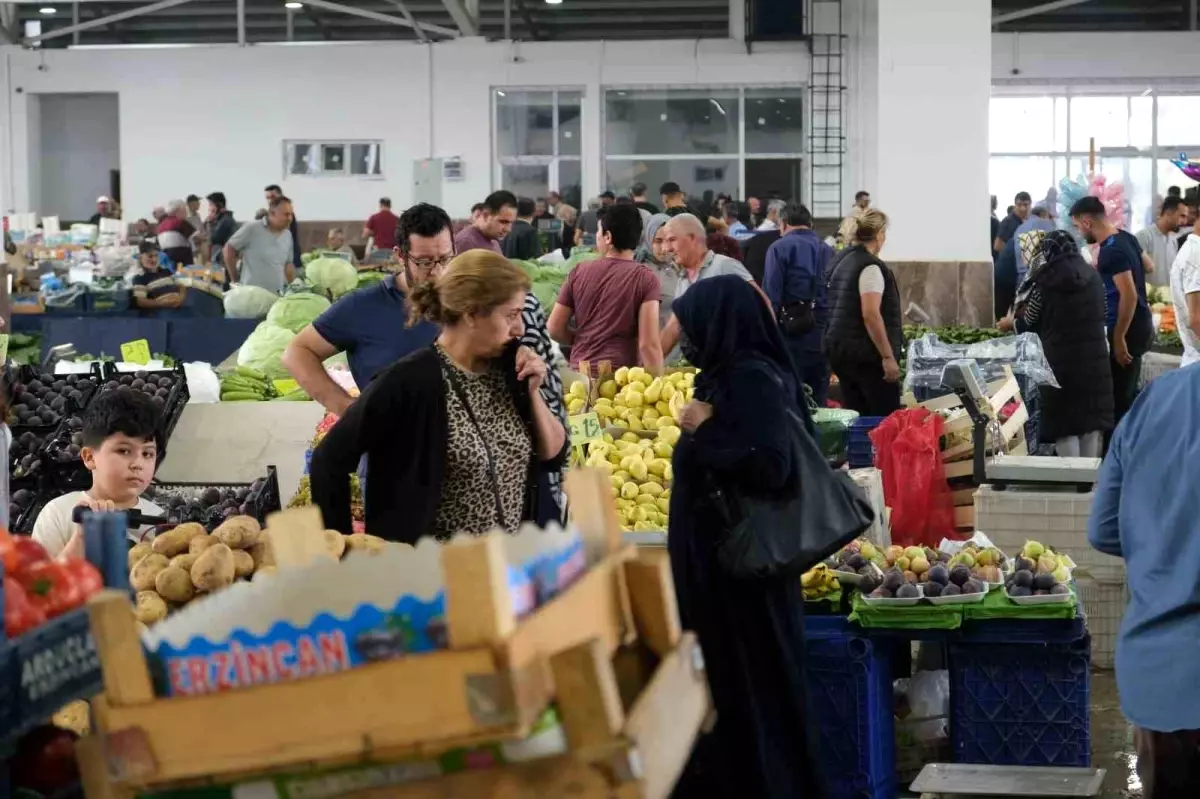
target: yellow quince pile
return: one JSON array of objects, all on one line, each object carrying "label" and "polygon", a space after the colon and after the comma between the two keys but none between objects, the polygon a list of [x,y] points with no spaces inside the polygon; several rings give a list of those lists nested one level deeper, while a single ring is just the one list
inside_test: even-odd
[{"label": "yellow quince pile", "polygon": [[681,409],[692,399],[695,372],[678,372],[656,378],[640,367],[622,367],[613,374],[612,378],[601,383],[593,408],[605,426],[613,426],[634,431],[654,431],[677,425]]},{"label": "yellow quince pile", "polygon": [[572,384],[568,390],[565,398],[569,415],[575,415],[583,413],[587,410],[588,391],[584,382],[580,381]]},{"label": "yellow quince pile", "polygon": [[654,437],[644,437],[627,431],[616,439],[606,433],[603,438],[589,443],[585,465],[602,470],[610,475],[612,491],[623,531],[650,531],[667,529],[672,475],[671,457],[681,434],[681,429],[673,424],[661,426]]}]

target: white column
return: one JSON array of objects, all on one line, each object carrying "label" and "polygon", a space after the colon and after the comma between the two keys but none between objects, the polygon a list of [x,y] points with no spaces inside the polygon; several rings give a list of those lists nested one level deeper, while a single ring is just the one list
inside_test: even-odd
[{"label": "white column", "polygon": [[988,119],[991,84],[991,0],[878,0],[877,127],[873,168],[876,183],[862,187],[872,192],[873,203],[890,217],[886,255],[888,261],[990,261],[988,239]]}]

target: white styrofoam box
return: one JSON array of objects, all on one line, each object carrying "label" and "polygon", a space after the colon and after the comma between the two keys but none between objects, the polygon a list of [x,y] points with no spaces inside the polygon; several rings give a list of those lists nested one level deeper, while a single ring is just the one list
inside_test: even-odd
[{"label": "white styrofoam box", "polygon": [[1125,608],[1129,598],[1128,588],[1125,581],[1103,581],[1088,577],[1081,577],[1076,580],[1077,594],[1085,612],[1087,628],[1091,638],[1091,662],[1094,667],[1109,669],[1114,667],[1116,642]]},{"label": "white styrofoam box", "polygon": [[890,528],[886,521],[884,512],[885,504],[881,470],[873,467],[862,468],[849,470],[850,477],[864,492],[868,501],[875,513],[875,520],[871,526],[864,534],[866,538],[879,547],[885,549],[891,545]]},{"label": "white styrofoam box", "polygon": [[1139,380],[1139,388],[1143,387],[1158,377],[1181,366],[1182,356],[1162,353],[1148,352],[1142,356]]},{"label": "white styrofoam box", "polygon": [[1125,565],[1123,559],[1101,553],[1092,548],[1087,538],[1087,528],[1093,497],[1093,492],[1080,493],[1071,488],[1057,489],[1040,486],[1033,488],[1013,486],[1001,491],[989,486],[982,486],[975,493],[975,527],[988,535],[995,544],[1008,554],[1015,555],[1027,540],[1032,539],[1070,556],[1077,566],[1093,577],[1102,580],[1125,580]]}]

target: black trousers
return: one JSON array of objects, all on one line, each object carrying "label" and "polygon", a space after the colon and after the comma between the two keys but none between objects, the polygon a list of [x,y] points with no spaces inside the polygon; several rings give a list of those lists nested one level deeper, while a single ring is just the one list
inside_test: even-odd
[{"label": "black trousers", "polygon": [[1200,778],[1200,731],[1195,730],[1166,733],[1147,730],[1134,727],[1134,742],[1137,755],[1137,770],[1142,782],[1144,799],[1176,799],[1195,795]]},{"label": "black trousers", "polygon": [[833,371],[838,377],[841,389],[843,406],[848,409],[857,411],[862,416],[884,417],[900,408],[900,382],[892,383],[885,381],[882,365],[879,361],[871,363],[841,361],[840,359],[831,359],[830,364]]}]

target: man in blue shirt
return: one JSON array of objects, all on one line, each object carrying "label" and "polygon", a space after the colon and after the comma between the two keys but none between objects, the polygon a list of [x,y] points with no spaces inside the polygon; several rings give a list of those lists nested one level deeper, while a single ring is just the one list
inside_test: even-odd
[{"label": "man in blue shirt", "polygon": [[403,270],[373,286],[352,292],[342,298],[301,331],[284,351],[283,364],[302,388],[330,412],[341,416],[353,400],[325,371],[323,362],[338,352],[346,352],[351,372],[360,391],[364,390],[378,373],[412,352],[431,345],[440,332],[437,326],[423,319],[410,328],[407,324],[409,313],[407,297],[410,287],[430,279],[454,258],[451,221],[445,210],[422,202],[406,210],[399,218],[397,251]]},{"label": "man in blue shirt", "polygon": [[788,204],[779,216],[783,234],[767,251],[763,289],[776,312],[786,344],[804,383],[810,387],[815,401],[821,407],[825,406],[829,381],[829,369],[823,341],[827,310],[825,273],[834,252],[812,229],[812,216],[806,207],[800,204]]},{"label": "man in blue shirt", "polygon": [[1105,284],[1106,296],[1106,326],[1109,338],[1113,385],[1115,420],[1118,424],[1133,402],[1141,369],[1141,358],[1150,347],[1153,337],[1153,324],[1145,287],[1145,270],[1141,246],[1134,235],[1116,229],[1107,219],[1106,209],[1099,198],[1088,196],[1075,203],[1070,212],[1071,218],[1088,243],[1099,245],[1097,268]]},{"label": "man in blue shirt", "polygon": [[1122,713],[1135,725],[1134,737],[1145,798],[1196,796],[1200,785],[1200,704],[1195,695],[1200,681],[1200,664],[1192,649],[1200,639],[1200,506],[1195,474],[1187,467],[1200,459],[1200,367],[1190,366],[1159,377],[1145,388],[1114,433],[1096,487],[1088,533],[1090,543],[1096,550],[1125,559],[1129,597],[1116,645],[1116,675]]}]

